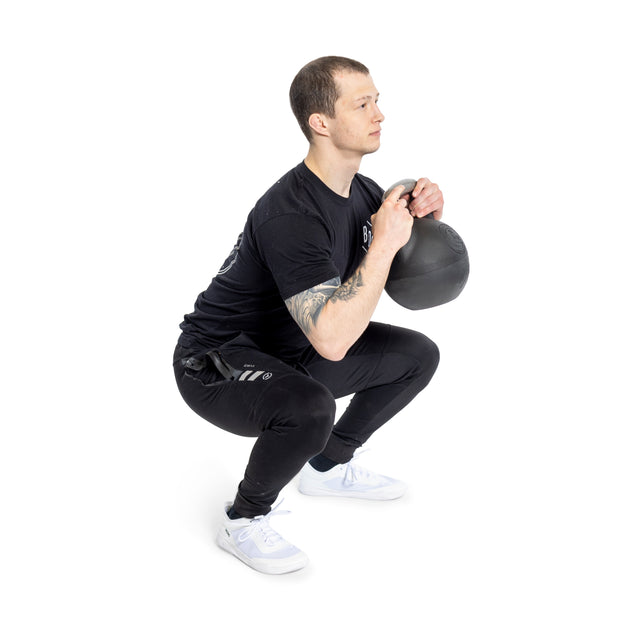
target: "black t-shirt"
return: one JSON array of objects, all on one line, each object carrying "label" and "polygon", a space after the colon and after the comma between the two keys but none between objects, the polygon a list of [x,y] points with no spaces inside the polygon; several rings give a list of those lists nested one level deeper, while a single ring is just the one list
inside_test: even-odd
[{"label": "black t-shirt", "polygon": [[232,251],[207,289],[198,296],[193,312],[183,318],[179,343],[193,351],[206,351],[245,333],[260,349],[285,361],[294,361],[309,345],[308,340],[290,315],[284,303],[285,299],[338,276],[343,283],[351,276],[364,257],[371,241],[370,216],[378,210],[383,191],[375,182],[358,174],[353,179],[349,198],[340,197],[326,185],[302,163],[285,175],[265,193],[248,216],[244,229]]}]

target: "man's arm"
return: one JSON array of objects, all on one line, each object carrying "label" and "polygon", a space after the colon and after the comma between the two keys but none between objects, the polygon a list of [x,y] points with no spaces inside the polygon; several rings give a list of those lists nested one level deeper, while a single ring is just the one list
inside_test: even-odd
[{"label": "man's arm", "polygon": [[397,199],[403,187],[399,187],[392,192],[376,214],[372,215],[373,239],[366,256],[354,273],[345,283],[341,283],[339,278],[335,278],[288,298],[285,303],[291,314],[318,353],[328,360],[341,360],[349,349],[364,332],[372,316],[384,288],[391,263],[398,249],[406,243],[410,236],[413,220],[407,209],[406,201]]}]

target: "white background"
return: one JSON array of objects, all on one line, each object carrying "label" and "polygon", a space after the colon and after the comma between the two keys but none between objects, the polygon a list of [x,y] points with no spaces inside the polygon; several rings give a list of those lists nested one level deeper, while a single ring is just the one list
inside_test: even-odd
[{"label": "white background", "polygon": [[[182,1],[34,2],[14,0],[0,9],[2,359],[0,633],[5,638],[216,638],[220,637],[472,639],[640,638],[638,318],[638,29],[631,2],[509,1],[216,3]],[[312,564],[302,572],[273,578],[252,571],[214,546],[220,504],[233,496],[252,443],[210,426],[184,406],[172,378],[171,357],[179,323],[228,253],[257,197],[306,154],[306,145],[288,106],[289,83],[302,64],[327,53],[354,57],[370,67],[386,117],[381,151],[364,159],[361,170],[385,187],[401,178],[426,175],[442,186],[446,220],[463,236],[471,257],[472,275],[460,299],[437,309],[410,313],[384,298],[374,318],[422,330],[439,344],[443,361],[431,385],[413,404],[373,437],[364,464],[409,481],[409,495],[388,505],[300,497],[291,486],[282,491],[289,514],[273,524],[308,553]]]}]

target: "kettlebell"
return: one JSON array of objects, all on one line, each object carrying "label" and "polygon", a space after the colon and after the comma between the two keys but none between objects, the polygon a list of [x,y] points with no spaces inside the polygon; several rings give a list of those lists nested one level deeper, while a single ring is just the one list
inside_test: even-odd
[{"label": "kettlebell", "polygon": [[[469,256],[463,240],[453,228],[442,221],[435,220],[430,213],[427,217],[414,219],[412,231],[409,241],[398,251],[392,263],[385,287],[386,292],[398,304],[410,310],[421,310],[444,304],[453,300],[461,293],[465,286],[469,275]],[[406,179],[394,183],[383,195],[383,202],[393,189],[401,185],[406,186],[399,197],[410,194],[416,186],[416,180]]]}]

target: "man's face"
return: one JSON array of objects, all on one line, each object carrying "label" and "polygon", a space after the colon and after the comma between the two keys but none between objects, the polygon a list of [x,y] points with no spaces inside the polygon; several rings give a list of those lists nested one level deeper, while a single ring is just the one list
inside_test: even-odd
[{"label": "man's face", "polygon": [[380,147],[380,140],[381,122],[385,119],[378,108],[377,103],[379,94],[370,75],[348,72],[336,73],[335,80],[340,96],[335,105],[335,118],[328,119],[328,129],[333,143],[339,150],[362,155],[375,152]]}]

